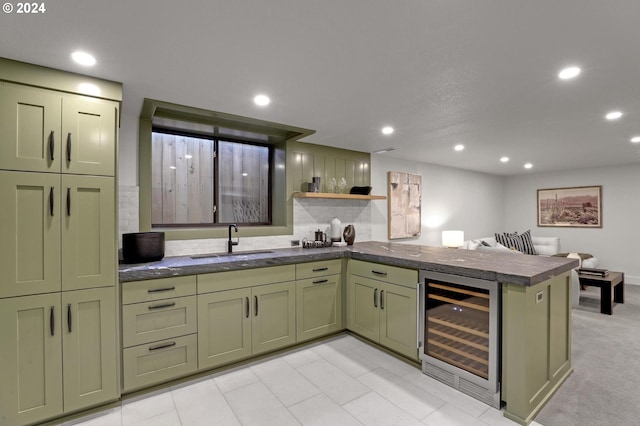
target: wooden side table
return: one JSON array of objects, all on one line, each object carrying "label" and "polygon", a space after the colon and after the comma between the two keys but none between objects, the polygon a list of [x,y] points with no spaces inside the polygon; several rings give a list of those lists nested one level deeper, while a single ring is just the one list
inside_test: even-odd
[{"label": "wooden side table", "polygon": [[603,277],[579,273],[579,280],[581,285],[600,287],[600,293],[601,299],[600,303],[601,309],[601,313],[605,314],[612,315],[613,303],[624,303],[624,272],[619,272],[609,271],[608,275]]}]

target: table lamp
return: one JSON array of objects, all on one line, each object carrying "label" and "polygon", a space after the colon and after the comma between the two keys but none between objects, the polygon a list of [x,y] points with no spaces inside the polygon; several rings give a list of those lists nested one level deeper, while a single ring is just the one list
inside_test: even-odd
[{"label": "table lamp", "polygon": [[443,230],[442,233],[442,245],[451,248],[457,248],[463,246],[464,242],[464,232],[460,230]]}]

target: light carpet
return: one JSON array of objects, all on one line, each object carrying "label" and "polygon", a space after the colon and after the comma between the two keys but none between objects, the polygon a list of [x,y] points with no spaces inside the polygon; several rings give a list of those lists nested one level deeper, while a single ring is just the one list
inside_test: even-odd
[{"label": "light carpet", "polygon": [[539,423],[545,426],[612,426],[640,425],[640,285],[625,285],[625,304],[614,304],[612,316],[600,314],[600,289],[596,287],[589,287],[581,292],[580,306],[572,311],[572,361],[574,372],[546,405],[535,419]]}]

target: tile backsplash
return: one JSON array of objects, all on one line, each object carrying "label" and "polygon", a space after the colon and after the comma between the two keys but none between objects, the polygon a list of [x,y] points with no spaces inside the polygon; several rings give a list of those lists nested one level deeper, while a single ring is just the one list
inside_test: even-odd
[{"label": "tile backsplash", "polygon": [[[371,220],[372,216],[372,207],[370,202],[365,200],[302,199],[296,198],[293,201],[293,212],[294,222],[293,235],[287,235],[260,237],[242,237],[242,226],[239,230],[240,243],[235,250],[240,251],[291,247],[291,240],[314,239],[314,233],[318,229],[326,233],[330,233],[330,221],[336,216],[342,221],[342,228],[349,224],[355,225],[356,233],[356,241],[366,241],[371,240],[372,230]],[[135,186],[128,186],[120,185],[119,190],[119,245],[122,233],[139,232],[139,188]],[[222,252],[226,251],[227,238],[216,238],[214,239],[177,240],[166,241],[165,248],[165,255],[170,256]]]}]

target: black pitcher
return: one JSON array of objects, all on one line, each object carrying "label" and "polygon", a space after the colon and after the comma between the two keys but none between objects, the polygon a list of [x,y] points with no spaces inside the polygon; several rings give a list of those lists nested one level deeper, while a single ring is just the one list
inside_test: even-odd
[{"label": "black pitcher", "polygon": [[355,239],[355,229],[353,225],[349,225],[345,227],[343,234],[344,241],[349,245],[353,245],[353,243]]}]

